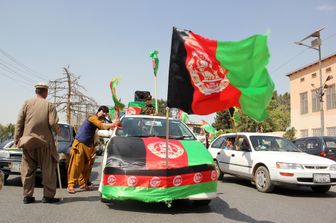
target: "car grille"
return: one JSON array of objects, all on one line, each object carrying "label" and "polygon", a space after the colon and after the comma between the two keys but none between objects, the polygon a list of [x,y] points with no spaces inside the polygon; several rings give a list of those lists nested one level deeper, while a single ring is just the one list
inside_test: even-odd
[{"label": "car grille", "polygon": [[13,153],[15,154],[10,154],[10,157],[13,158],[21,158],[22,156],[22,154],[21,154]]},{"label": "car grille", "polygon": [[307,169],[312,169],[321,170],[329,168],[327,167],[329,166],[324,166],[310,165],[304,165],[304,168]]}]

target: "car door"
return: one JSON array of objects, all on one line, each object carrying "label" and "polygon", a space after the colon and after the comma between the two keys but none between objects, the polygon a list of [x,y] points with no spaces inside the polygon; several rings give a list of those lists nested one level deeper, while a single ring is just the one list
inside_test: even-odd
[{"label": "car door", "polygon": [[246,135],[241,135],[236,138],[235,149],[232,153],[231,156],[231,160],[230,167],[233,173],[242,176],[246,177],[250,177],[252,172],[252,163],[251,153],[252,151],[250,143]]},{"label": "car door", "polygon": [[236,175],[247,176],[249,176],[251,171],[252,166],[251,151],[251,147],[249,142],[246,136],[242,135],[238,135],[234,136],[231,136],[226,138],[226,140],[234,139],[234,146],[230,149],[224,145],[226,144],[224,142],[223,145],[223,149],[217,157],[221,169],[224,169],[224,172]]},{"label": "car door", "polygon": [[322,145],[319,139],[314,137],[315,138],[307,138],[306,141],[306,148],[305,152],[306,152],[313,155],[320,155],[320,153],[322,149]]}]

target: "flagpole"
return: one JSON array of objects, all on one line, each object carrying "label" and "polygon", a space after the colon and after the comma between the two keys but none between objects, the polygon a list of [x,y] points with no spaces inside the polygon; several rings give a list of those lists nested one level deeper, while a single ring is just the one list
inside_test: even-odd
[{"label": "flagpole", "polygon": [[168,144],[169,138],[169,107],[166,107],[166,169],[168,169],[168,156],[169,148],[168,150],[169,142]]},{"label": "flagpole", "polygon": [[155,73],[155,112],[156,110],[155,114],[158,114],[158,110],[157,95],[157,76]]}]

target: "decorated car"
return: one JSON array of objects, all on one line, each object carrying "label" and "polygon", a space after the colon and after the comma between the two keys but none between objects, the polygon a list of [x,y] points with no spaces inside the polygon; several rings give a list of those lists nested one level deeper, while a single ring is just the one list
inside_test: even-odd
[{"label": "decorated car", "polygon": [[[106,137],[110,138],[107,148],[104,155],[103,164],[102,177],[99,190],[101,194],[101,198],[103,202],[107,202],[115,200],[137,200],[147,202],[165,202],[169,205],[173,200],[180,199],[187,199],[194,200],[199,204],[208,204],[212,199],[216,197],[217,187],[217,173],[215,169],[212,157],[203,144],[199,142],[187,126],[177,119],[167,119],[163,117],[140,115],[125,115],[121,121],[121,126],[114,131],[102,130],[97,133],[102,137]],[[165,136],[168,131],[168,137]]]}]

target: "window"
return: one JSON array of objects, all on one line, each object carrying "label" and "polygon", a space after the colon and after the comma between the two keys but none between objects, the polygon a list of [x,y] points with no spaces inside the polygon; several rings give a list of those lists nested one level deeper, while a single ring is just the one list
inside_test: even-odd
[{"label": "window", "polygon": [[312,112],[315,112],[320,111],[320,102],[318,92],[316,90],[312,90],[314,91],[311,91],[312,97]]},{"label": "window", "polygon": [[313,73],[312,76],[312,78],[316,78],[317,75],[315,74],[317,73]]},{"label": "window", "polygon": [[320,145],[319,146],[319,141],[316,139],[307,139],[306,146],[307,150],[314,150],[319,149]]},{"label": "window", "polygon": [[335,109],[336,107],[336,97],[335,84],[328,86],[327,90],[326,91],[327,108],[328,110],[331,109]]},{"label": "window", "polygon": [[221,146],[225,139],[225,137],[221,137],[219,138],[213,142],[214,143],[210,146],[213,148],[221,148]]},{"label": "window", "polygon": [[300,96],[300,108],[301,114],[305,114],[308,113],[308,101],[307,92],[303,92],[305,93],[301,93]]},{"label": "window", "polygon": [[300,82],[304,82],[305,78],[301,78],[300,81]]},{"label": "window", "polygon": [[301,132],[300,133],[301,137],[307,137],[308,135],[308,129],[303,129],[299,131]]},{"label": "window", "polygon": [[327,135],[330,136],[336,136],[336,127],[327,127]]},{"label": "window", "polygon": [[313,136],[321,136],[321,128],[314,128],[312,129],[313,133]]}]

